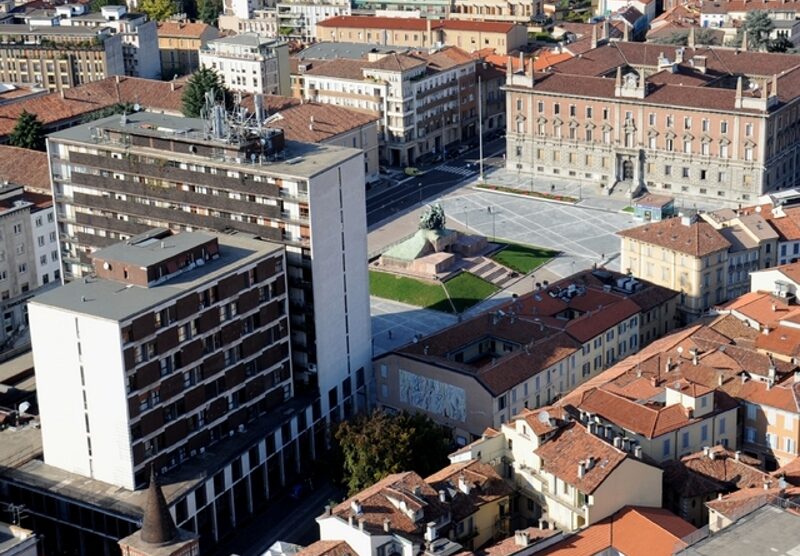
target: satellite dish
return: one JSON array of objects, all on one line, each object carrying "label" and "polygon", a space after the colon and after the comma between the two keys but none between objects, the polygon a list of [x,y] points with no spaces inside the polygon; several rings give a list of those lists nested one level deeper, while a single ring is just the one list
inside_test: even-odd
[{"label": "satellite dish", "polygon": [[549,414],[545,409],[538,414],[538,418],[539,422],[545,424],[549,424],[550,422],[550,416]]},{"label": "satellite dish", "polygon": [[195,154],[197,153],[197,147],[194,145],[190,145],[188,149],[190,153]]},{"label": "satellite dish", "polygon": [[257,157],[256,153],[251,153],[250,158],[251,162],[255,162]]},{"label": "satellite dish", "polygon": [[141,110],[141,108],[140,104],[136,103],[135,105],[134,103],[133,109],[136,113],[137,112]]},{"label": "satellite dish", "polygon": [[103,268],[108,271],[109,270],[111,269],[111,265],[107,262],[104,262],[103,264]]},{"label": "satellite dish", "polygon": [[676,351],[677,351],[678,354],[682,354],[684,350],[682,346],[679,346]]},{"label": "satellite dish", "polygon": [[24,414],[30,409],[31,405],[30,403],[26,401],[21,403],[18,408],[18,411],[20,414]]}]

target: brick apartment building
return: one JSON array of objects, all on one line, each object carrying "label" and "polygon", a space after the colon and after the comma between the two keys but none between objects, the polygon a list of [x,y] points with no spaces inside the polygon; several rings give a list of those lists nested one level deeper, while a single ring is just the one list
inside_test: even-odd
[{"label": "brick apartment building", "polygon": [[509,66],[507,82],[507,167],[515,171],[532,172],[537,176],[587,180],[607,188],[620,188],[632,194],[644,188],[682,198],[712,200],[724,205],[752,202],[765,192],[796,185],[800,155],[797,131],[800,78],[800,63],[791,55],[745,52],[730,48],[686,47],[620,42],[610,42],[540,72],[513,73]]}]

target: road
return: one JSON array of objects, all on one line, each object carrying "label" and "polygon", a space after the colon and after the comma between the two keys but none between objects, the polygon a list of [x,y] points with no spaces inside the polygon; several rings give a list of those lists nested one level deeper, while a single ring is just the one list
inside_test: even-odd
[{"label": "road", "polygon": [[[448,160],[433,167],[420,176],[406,180],[368,198],[367,203],[367,222],[370,227],[385,219],[397,214],[401,214],[410,208],[419,205],[426,200],[437,197],[468,178],[474,178],[478,173],[477,164],[472,164],[478,159],[479,153],[477,147],[456,158]],[[484,144],[484,156],[497,155],[505,149],[505,138],[498,138]]]},{"label": "road", "polygon": [[286,496],[273,500],[263,513],[254,517],[249,523],[237,529],[232,538],[218,547],[214,554],[218,556],[236,555],[241,556],[259,556],[278,540],[306,546],[319,539],[319,530],[315,518],[323,513],[324,506],[332,500],[339,500],[344,494],[343,490],[328,483],[322,483],[315,490],[299,501]]}]

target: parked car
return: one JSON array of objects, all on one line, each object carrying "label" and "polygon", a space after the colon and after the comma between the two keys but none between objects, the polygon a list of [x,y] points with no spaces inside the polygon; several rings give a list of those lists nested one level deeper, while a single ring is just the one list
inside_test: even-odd
[{"label": "parked car", "polygon": [[422,174],[422,173],[418,168],[414,167],[406,167],[404,171],[406,175],[411,176],[416,176]]}]

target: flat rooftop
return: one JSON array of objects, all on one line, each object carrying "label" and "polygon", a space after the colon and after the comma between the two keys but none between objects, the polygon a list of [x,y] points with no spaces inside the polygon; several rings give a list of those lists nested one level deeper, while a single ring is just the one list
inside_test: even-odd
[{"label": "flat rooftop", "polygon": [[93,258],[119,262],[141,267],[149,267],[159,263],[177,254],[185,252],[204,245],[219,236],[211,233],[201,232],[189,232],[185,231],[164,237],[137,236],[128,241],[120,242],[99,250],[92,254]]},{"label": "flat rooftop", "polygon": [[[92,137],[92,129],[101,129],[155,137],[167,140],[175,138],[201,143],[233,147],[223,140],[214,140],[204,135],[204,120],[146,112],[127,115],[127,123],[123,124],[119,116],[112,116],[56,132],[48,135],[50,140],[96,145],[100,147],[111,147],[118,146],[120,151],[135,153],[155,153],[163,159],[165,151],[146,147],[124,146]],[[181,152],[169,152],[169,158],[195,164],[201,161],[207,164],[218,162],[232,169],[238,168],[247,173],[272,174],[277,176],[310,178],[328,170],[352,158],[364,156],[361,149],[328,145],[287,141],[281,159],[262,163],[229,159],[213,158]]]},{"label": "flat rooftop", "polygon": [[295,55],[294,57],[301,60],[308,59],[324,60],[339,59],[345,59],[364,60],[371,53],[387,53],[396,52],[401,53],[410,50],[409,48],[392,46],[384,46],[372,44],[368,44],[341,42],[319,42],[311,45]]},{"label": "flat rooftop", "polygon": [[[135,491],[128,490],[108,483],[85,477],[44,463],[41,459],[41,432],[39,428],[25,427],[30,431],[24,437],[18,434],[26,429],[14,431],[9,434],[9,430],[0,432],[0,481],[11,482],[87,504],[98,506],[107,511],[136,520],[141,519],[148,492],[145,488]],[[195,456],[158,478],[168,504],[172,504],[196,488],[200,482],[209,479],[233,459],[272,432],[279,429],[295,415],[306,410],[313,402],[313,397],[296,397],[247,426],[245,432],[235,434],[207,448],[205,452]],[[39,454],[15,464],[12,457],[16,448],[23,445],[24,440],[38,442]],[[12,444],[5,441],[9,438],[14,439]]]},{"label": "flat rooftop", "polygon": [[87,277],[56,288],[33,298],[29,303],[42,305],[113,321],[120,321],[144,311],[169,299],[180,296],[186,291],[196,289],[209,281],[220,278],[268,254],[282,250],[284,246],[260,240],[246,234],[219,234],[219,257],[157,285],[149,287],[138,286],[110,280]]},{"label": "flat rooftop", "polygon": [[0,24],[0,35],[48,35],[52,36],[65,35],[83,36],[92,37],[97,36],[99,32],[102,28],[95,27],[71,26],[41,27],[33,27],[28,25],[14,24]]},{"label": "flat rooftop", "polygon": [[800,553],[800,514],[771,505],[765,505],[742,518],[732,525],[677,553],[687,556],[717,556],[721,554],[728,556],[751,556],[757,554],[773,554],[777,556],[795,556]]}]

